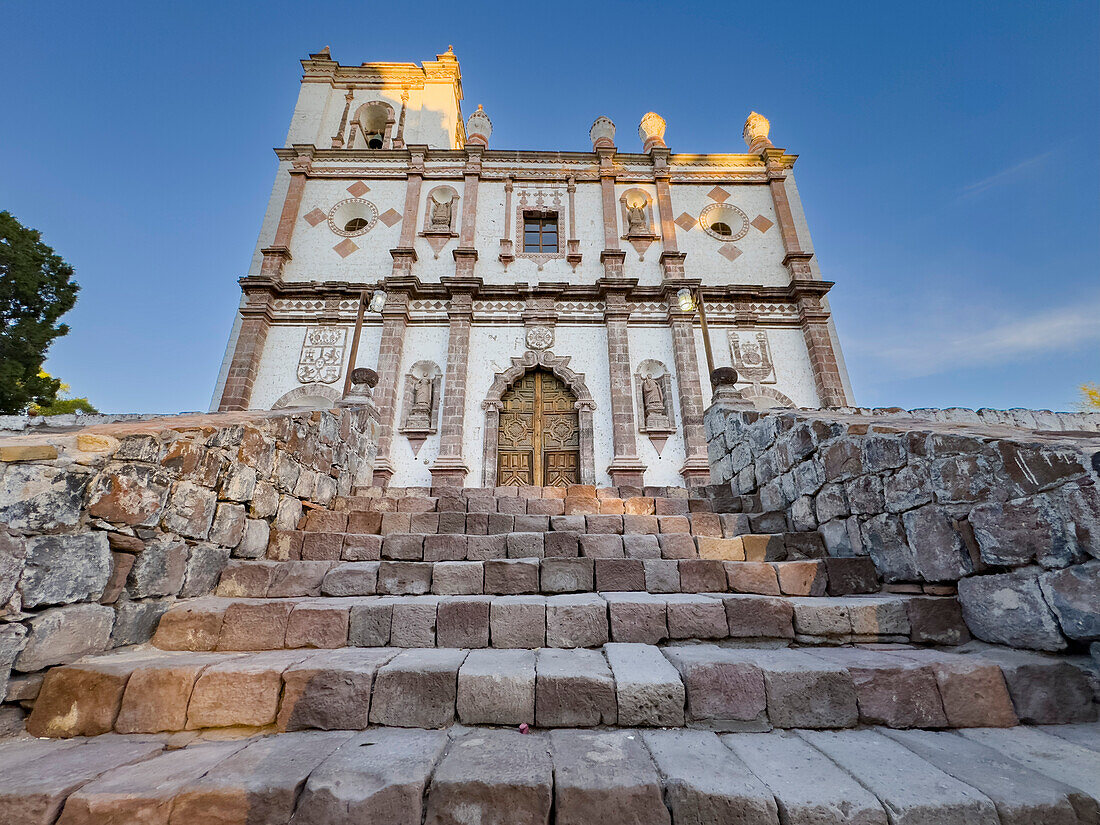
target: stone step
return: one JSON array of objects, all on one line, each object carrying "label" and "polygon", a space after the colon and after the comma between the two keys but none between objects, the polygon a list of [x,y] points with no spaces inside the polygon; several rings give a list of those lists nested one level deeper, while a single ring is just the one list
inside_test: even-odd
[{"label": "stone step", "polygon": [[[163,737],[114,736],[111,743],[93,739],[66,746],[56,758],[19,759],[34,740],[12,744],[16,764],[0,787],[0,820],[11,825],[104,825],[126,821],[163,824],[261,822],[270,825],[350,825],[354,823],[546,823],[554,825],[601,822],[646,825],[693,823],[868,825],[935,823],[939,825],[1066,825],[1088,821],[1097,804],[1095,784],[1080,771],[1067,780],[1057,766],[1026,764],[1013,757],[1035,748],[1029,733],[1054,743],[1057,738],[1024,727],[1003,731],[1007,753],[1002,754],[949,733],[897,734],[877,728],[837,732],[719,734],[697,730],[598,731],[564,728],[547,732],[379,727],[368,731],[292,732],[213,743],[202,738],[170,750]],[[1089,754],[1079,746],[1070,758]]]},{"label": "stone step", "polygon": [[820,598],[707,593],[679,593],[604,592],[549,595],[433,595],[246,599],[206,597],[178,602],[162,616],[151,643],[164,650],[262,650],[353,647],[594,647],[609,641],[657,643],[670,640],[733,640],[745,643],[767,639],[813,646],[878,643],[958,645],[969,639],[954,598],[887,594]]},{"label": "stone step", "polygon": [[257,598],[324,595],[337,596],[370,595],[470,595],[486,593],[500,595],[605,591],[678,592],[728,592],[770,595],[816,596],[878,593],[881,589],[872,562],[866,558],[837,558],[795,561],[753,562],[692,558],[523,557],[466,561],[357,561],[313,560],[267,561],[236,560],[229,562],[220,575],[216,596]]},{"label": "stone step", "polygon": [[152,644],[166,650],[248,650],[391,646],[400,647],[594,647],[610,641],[721,640],[788,640],[809,645],[904,643],[956,645],[968,639],[954,598],[893,595],[812,598],[734,594],[652,594],[633,591],[550,595],[321,597],[252,599],[209,597],[178,602],[161,617]]},{"label": "stone step", "polygon": [[[1056,660],[1036,655],[1030,680],[1008,680],[993,657],[935,652],[918,662],[897,651],[865,648],[735,648],[706,644],[659,646],[641,643],[608,643],[599,648],[551,649],[398,648],[197,653],[131,649],[56,667],[47,674],[26,724],[29,734],[48,737],[98,736],[105,733],[148,734],[223,728],[298,730],[364,729],[369,725],[441,729],[457,724],[556,727],[701,727],[715,730],[842,729],[864,724],[898,729],[1009,726],[1019,723],[1015,712],[1068,676]],[[1053,707],[1041,723],[1056,724],[1096,719],[1091,694],[1078,705]],[[1071,677],[1087,686],[1087,675],[1078,669]],[[1059,738],[1061,750],[1080,747]]]},{"label": "stone step", "polygon": [[357,512],[347,513],[313,508],[299,522],[301,530],[284,532],[384,535],[410,533],[424,535],[449,534],[485,536],[512,533],[535,533],[558,532],[577,534],[644,534],[681,533],[719,538],[731,538],[752,532],[750,516],[743,514],[696,513],[671,515],[633,514],[529,514],[444,512],[404,513],[393,512],[375,513]]},{"label": "stone step", "polygon": [[[828,555],[818,533],[745,534],[727,537],[691,532],[687,524],[649,533],[637,531],[622,532],[622,524],[592,524],[590,530],[508,530],[487,534],[396,532],[384,534],[274,530],[265,555],[269,560],[423,560],[428,561],[589,556],[595,558],[702,558],[744,561],[772,561],[824,558]],[[619,519],[624,517],[600,516],[588,519]]]}]

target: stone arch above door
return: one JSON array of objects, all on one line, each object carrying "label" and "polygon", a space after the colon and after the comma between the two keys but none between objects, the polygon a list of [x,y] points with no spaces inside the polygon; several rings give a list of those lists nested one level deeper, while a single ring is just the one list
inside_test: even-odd
[{"label": "stone arch above door", "polygon": [[311,383],[296,388],[286,393],[274,402],[271,409],[283,409],[295,407],[310,408],[332,408],[341,397],[340,392],[332,387],[321,383]]},{"label": "stone arch above door", "polygon": [[584,380],[584,374],[575,372],[568,367],[570,356],[556,356],[551,350],[535,351],[528,350],[521,356],[511,358],[512,366],[497,375],[482,404],[486,414],[483,473],[483,487],[496,486],[499,432],[499,417],[504,393],[523,376],[530,371],[541,368],[551,373],[563,382],[576,398],[580,443],[580,480],[582,484],[595,484],[595,467],[593,447],[593,411],[596,403]]}]

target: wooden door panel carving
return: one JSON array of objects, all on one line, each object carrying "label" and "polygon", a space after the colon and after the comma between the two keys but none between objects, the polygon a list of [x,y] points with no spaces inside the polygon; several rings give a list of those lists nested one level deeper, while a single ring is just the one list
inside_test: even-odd
[{"label": "wooden door panel carving", "polygon": [[565,486],[579,481],[579,451],[580,439],[576,398],[562,381],[550,373],[539,370],[527,373],[502,395],[498,441],[498,485],[517,486],[532,484],[539,486]]}]

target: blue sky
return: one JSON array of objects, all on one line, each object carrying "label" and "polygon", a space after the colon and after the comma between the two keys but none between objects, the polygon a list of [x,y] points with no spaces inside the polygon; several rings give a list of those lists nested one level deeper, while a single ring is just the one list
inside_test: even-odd
[{"label": "blue sky", "polygon": [[674,151],[742,151],[741,126],[750,109],[770,117],[774,143],[802,156],[795,170],[823,273],[837,284],[830,296],[858,402],[865,405],[1071,408],[1079,383],[1100,379],[1100,4],[1089,2],[791,2],[779,4],[572,3],[103,3],[8,1],[1,6],[0,46],[7,68],[0,90],[0,202],[74,264],[83,291],[67,320],[73,332],[53,345],[46,367],[106,412],[204,410],[209,400],[274,173],[273,146],[282,143],[297,94],[301,58],[327,44],[339,61],[422,61],[453,45],[462,65],[467,116],[481,102],[494,119],[493,147],[589,150],[588,127],[602,113],[617,122],[625,149],[643,112],[654,109],[668,120],[667,140]]}]

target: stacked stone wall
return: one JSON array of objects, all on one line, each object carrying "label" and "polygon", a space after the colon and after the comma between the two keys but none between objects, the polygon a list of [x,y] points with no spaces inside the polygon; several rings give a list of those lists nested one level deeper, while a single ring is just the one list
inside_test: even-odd
[{"label": "stacked stone wall", "polygon": [[354,484],[369,483],[376,449],[377,421],[365,407],[339,410],[206,414],[123,421],[78,429],[39,429],[35,434],[0,439],[0,700],[6,695],[10,670],[24,675],[95,652],[148,641],[160,616],[178,599],[211,593],[230,558],[263,558],[272,528],[296,529],[305,509],[326,506],[338,495],[349,495]]},{"label": "stacked stone wall", "polygon": [[792,531],[819,530],[831,556],[870,556],[884,580],[893,588],[956,589],[971,633],[985,641],[1038,650],[1100,648],[1100,415],[1026,410],[878,410],[858,409],[747,411],[716,404],[707,411],[706,427],[713,482],[728,485],[734,494],[758,494],[762,510],[783,512]]}]

